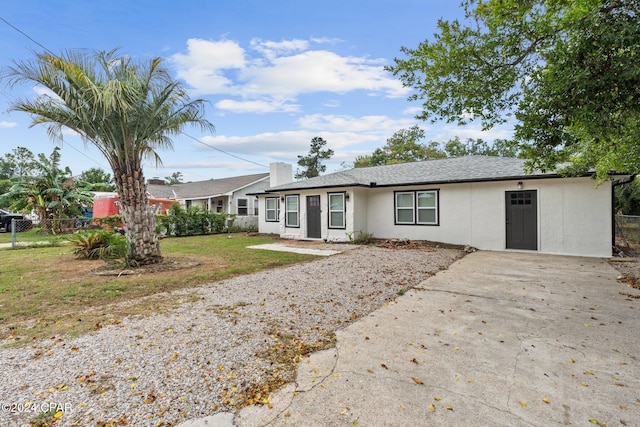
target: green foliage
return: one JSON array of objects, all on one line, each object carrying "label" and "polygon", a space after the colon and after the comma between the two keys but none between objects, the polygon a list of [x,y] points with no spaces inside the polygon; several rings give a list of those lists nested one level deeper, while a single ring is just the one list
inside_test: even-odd
[{"label": "green foliage", "polygon": [[74,246],[73,254],[79,258],[109,260],[111,261],[115,260],[124,259],[127,253],[128,242],[125,236],[110,230],[95,230],[86,232],[77,232],[72,235],[68,239]]},{"label": "green foliage", "polygon": [[85,50],[68,50],[57,56],[48,52],[37,54],[33,60],[16,62],[3,73],[11,88],[19,84],[38,85],[48,90],[32,100],[19,99],[11,103],[11,110],[31,114],[33,125],[44,124],[52,140],[62,140],[66,129],[74,130],[86,143],[92,144],[102,153],[111,166],[120,201],[128,239],[133,244],[127,258],[139,265],[160,262],[161,253],[150,210],[138,211],[133,207],[147,205],[146,187],[143,172],[143,159],[148,158],[160,163],[159,150],[173,147],[172,136],[180,135],[186,125],[195,125],[204,130],[214,130],[213,125],[204,118],[205,99],[191,100],[189,91],[178,81],[174,80],[160,57],[137,62],[131,56],[118,54],[117,48],[109,52]]},{"label": "green foliage", "polygon": [[458,137],[443,144],[434,141],[424,144],[420,142],[425,136],[425,132],[416,125],[408,129],[401,129],[388,139],[385,146],[375,149],[371,155],[357,156],[353,166],[357,168],[402,163],[449,157],[455,157],[471,155],[482,155],[493,156],[516,157],[519,153],[518,148],[508,141],[504,140],[497,140],[490,144],[481,139],[468,138],[464,143]]},{"label": "green foliage", "polygon": [[[5,194],[0,195],[0,203],[9,203],[11,208],[17,212],[34,210],[45,228],[47,219],[73,218],[82,216],[82,206],[92,204],[93,198],[89,193],[77,189],[71,171],[68,167],[62,169],[60,165],[60,147],[55,147],[49,158],[42,153],[38,153],[38,160],[34,160],[33,167],[34,175],[18,178]],[[55,228],[50,231],[61,232]]]},{"label": "green foliage", "polygon": [[409,129],[401,129],[388,139],[386,145],[381,148],[377,148],[371,155],[360,156],[356,157],[354,164],[356,168],[363,167],[376,166],[426,160],[432,158],[441,158],[446,156],[438,149],[437,143],[431,143],[428,145],[421,144],[419,141],[425,138],[425,132],[417,126],[414,126]]},{"label": "green foliage", "polygon": [[395,65],[388,68],[404,85],[415,89],[409,100],[422,102],[423,111],[417,117],[424,120],[454,122],[462,125],[478,120],[485,130],[515,119],[515,137],[531,169],[552,170],[565,161],[573,164],[564,172],[578,174],[594,168],[601,181],[612,171],[640,173],[640,68],[637,64],[640,53],[640,0],[566,0],[496,1],[464,0],[465,22],[440,20],[432,41],[425,40],[414,49],[401,47],[406,59],[395,59]]},{"label": "green foliage", "polygon": [[629,184],[622,185],[615,187],[615,197],[614,208],[616,212],[626,215],[640,215],[640,183],[637,178]]},{"label": "green foliage", "polygon": [[94,167],[82,172],[76,183],[78,187],[85,191],[104,192],[114,192],[116,188],[111,175],[100,168]]},{"label": "green foliage", "polygon": [[34,174],[36,167],[35,155],[28,149],[24,147],[16,147],[9,153],[5,154],[4,158],[0,158],[0,179],[12,179],[23,178]]},{"label": "green foliage", "polygon": [[183,182],[183,177],[182,172],[178,171],[173,173],[169,176],[165,177],[165,182],[166,180],[167,185],[173,185],[178,184]]},{"label": "green foliage", "polygon": [[166,233],[167,236],[185,236],[220,233],[225,230],[227,223],[227,219],[233,217],[233,215],[209,212],[198,207],[191,207],[187,209],[182,209],[178,203],[174,203],[169,210],[166,215],[160,215],[156,216],[157,230],[160,233]]},{"label": "green foliage", "polygon": [[331,149],[322,149],[327,143],[322,137],[314,137],[311,141],[309,154],[306,156],[298,156],[298,160],[297,164],[305,169],[302,171],[297,171],[295,175],[295,179],[311,178],[315,177],[326,170],[326,165],[322,165],[322,160],[328,160],[335,152]]},{"label": "green foliage", "polygon": [[491,144],[481,139],[468,138],[465,142],[459,141],[461,140],[457,137],[444,144],[444,148],[443,149],[447,157],[457,157],[475,155],[495,156],[504,157],[517,157],[519,153],[518,148],[511,142],[506,140],[498,139]]},{"label": "green foliage", "polygon": [[122,219],[122,215],[116,214],[118,215],[113,215],[101,218],[92,218],[92,223],[102,228],[121,229],[125,228]]},{"label": "green foliage", "polygon": [[371,243],[373,240],[373,233],[364,232],[360,231],[355,231],[350,233],[346,233],[349,243],[354,244],[366,245]]}]

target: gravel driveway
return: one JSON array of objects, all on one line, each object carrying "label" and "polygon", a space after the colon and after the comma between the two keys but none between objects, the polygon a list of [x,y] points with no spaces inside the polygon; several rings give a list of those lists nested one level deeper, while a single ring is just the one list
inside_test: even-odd
[{"label": "gravel driveway", "polygon": [[172,426],[188,419],[201,417],[222,411],[230,411],[247,400],[269,405],[270,390],[291,379],[293,365],[303,354],[333,343],[335,331],[381,306],[450,264],[463,255],[460,250],[438,248],[392,249],[367,246],[311,262],[266,271],[176,292],[174,298],[185,301],[177,310],[144,318],[126,318],[93,334],[74,339],[42,342],[27,348],[0,350],[3,371],[0,386],[0,426],[25,426],[41,412],[51,411],[48,417],[40,415],[40,421],[50,421],[57,411],[55,426],[126,425]]}]

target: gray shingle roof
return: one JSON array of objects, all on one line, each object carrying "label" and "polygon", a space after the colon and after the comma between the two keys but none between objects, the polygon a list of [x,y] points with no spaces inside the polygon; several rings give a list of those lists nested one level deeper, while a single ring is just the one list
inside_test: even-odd
[{"label": "gray shingle roof", "polygon": [[417,184],[429,184],[463,182],[494,181],[509,179],[518,179],[548,177],[558,177],[557,172],[526,174],[524,168],[524,160],[515,158],[480,156],[466,156],[459,157],[363,168],[356,168],[278,186],[269,189],[269,191],[278,191],[334,187],[363,186],[397,186]]},{"label": "gray shingle roof", "polygon": [[269,177],[269,173],[256,174],[194,182],[171,185],[167,185],[147,184],[147,190],[151,197],[159,198],[180,199],[192,199],[215,196],[228,193],[234,191],[261,180]]}]

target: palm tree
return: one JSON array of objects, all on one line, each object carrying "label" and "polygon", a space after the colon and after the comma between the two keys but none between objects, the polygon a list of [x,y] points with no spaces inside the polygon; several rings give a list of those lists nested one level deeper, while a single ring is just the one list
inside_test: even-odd
[{"label": "palm tree", "polygon": [[32,210],[38,217],[42,231],[55,233],[61,231],[62,223],[58,221],[50,221],[66,218],[74,218],[82,214],[82,206],[92,204],[93,198],[88,192],[77,189],[71,171],[68,167],[61,169],[59,147],[55,147],[48,159],[43,153],[38,154],[38,160],[33,160],[33,168],[37,173],[32,176],[21,177],[12,185],[7,193],[0,195],[0,199],[11,202],[11,208],[17,211]]},{"label": "palm tree", "polygon": [[32,125],[45,124],[52,139],[61,141],[63,128],[69,128],[80,134],[85,143],[91,143],[101,151],[111,166],[120,201],[125,233],[131,245],[126,260],[134,266],[161,262],[161,253],[155,229],[155,217],[149,208],[142,166],[143,158],[153,158],[157,164],[161,162],[157,149],[172,148],[173,143],[170,137],[179,134],[186,125],[192,124],[213,131],[213,125],[204,118],[204,99],[190,100],[185,88],[170,77],[160,58],[151,59],[148,63],[135,63],[127,56],[116,56],[118,50],[101,51],[72,50],[57,56],[47,53],[38,54],[34,60],[14,63],[6,72],[12,86],[21,82],[35,83],[49,89],[51,93],[42,95],[33,100],[20,100],[13,103],[11,109],[30,113],[33,117]]}]

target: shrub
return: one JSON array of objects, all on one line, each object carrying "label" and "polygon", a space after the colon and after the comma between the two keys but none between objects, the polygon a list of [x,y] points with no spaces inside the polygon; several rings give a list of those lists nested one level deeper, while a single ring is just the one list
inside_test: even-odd
[{"label": "shrub", "polygon": [[127,240],[125,236],[110,230],[94,230],[96,231],[77,232],[67,239],[75,246],[73,253],[79,258],[110,260],[116,260],[125,258],[128,246]]},{"label": "shrub", "polygon": [[353,244],[367,245],[371,243],[373,239],[373,233],[369,233],[360,231],[355,231],[351,233],[346,233],[348,241]]},{"label": "shrub", "polygon": [[102,228],[106,228],[121,229],[124,227],[122,220],[122,215],[112,215],[107,217],[99,218],[93,218],[92,223]]},{"label": "shrub", "polygon": [[158,234],[164,234],[168,236],[185,236],[220,233],[225,230],[227,219],[230,215],[218,213],[212,213],[197,207],[190,207],[186,210],[180,207],[179,203],[174,203],[168,211],[166,215],[158,215],[156,218],[157,230]]}]

